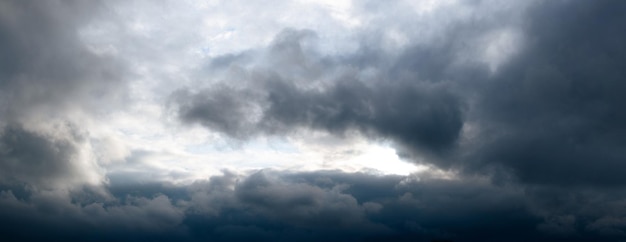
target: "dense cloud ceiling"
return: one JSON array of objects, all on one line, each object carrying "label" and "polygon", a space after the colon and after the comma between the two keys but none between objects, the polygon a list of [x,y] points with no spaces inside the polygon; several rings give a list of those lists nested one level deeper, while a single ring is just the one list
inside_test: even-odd
[{"label": "dense cloud ceiling", "polygon": [[[279,2],[260,6],[236,2],[147,2],[7,1],[0,3],[0,68],[0,240],[13,241],[61,240],[66,241],[278,241],[616,241],[626,239],[625,185],[626,139],[625,91],[626,67],[625,1],[423,1],[384,2],[324,1]],[[390,174],[367,165],[371,162],[393,166],[403,162],[413,164],[407,174]]]},{"label": "dense cloud ceiling", "polygon": [[595,3],[583,1],[560,3],[549,2],[535,7],[533,18],[524,25],[528,40],[523,52],[506,65],[484,86],[477,104],[477,113],[473,118],[484,130],[483,141],[472,159],[481,162],[497,163],[512,169],[515,175],[526,182],[568,185],[598,184],[607,185],[623,185],[626,181],[621,173],[626,156],[621,148],[626,144],[624,125],[625,117],[622,108],[626,103],[622,94],[626,89],[623,82],[626,53],[623,46],[626,36],[619,31],[626,23],[626,18],[618,12],[626,8],[625,3],[608,1]]}]

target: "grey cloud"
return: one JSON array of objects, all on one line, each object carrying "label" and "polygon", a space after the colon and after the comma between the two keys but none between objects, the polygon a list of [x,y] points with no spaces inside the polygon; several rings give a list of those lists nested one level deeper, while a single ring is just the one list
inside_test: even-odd
[{"label": "grey cloud", "polygon": [[[494,185],[485,179],[466,177],[456,180],[399,176],[381,176],[362,173],[345,173],[337,171],[322,171],[298,173],[265,170],[246,175],[239,175],[229,172],[187,185],[124,183],[108,187],[115,196],[110,198],[101,197],[89,202],[78,199],[81,194],[62,194],[47,192],[33,192],[20,199],[5,189],[0,195],[0,201],[5,209],[1,210],[3,236],[25,241],[35,241],[44,238],[57,240],[130,241],[141,239],[164,241],[243,241],[252,239],[264,241],[274,240],[335,241],[357,240],[374,241],[431,241],[436,240],[471,241],[612,241],[624,238],[623,190],[564,189],[557,187],[533,187],[514,185]],[[38,234],[29,233],[37,228]]]},{"label": "grey cloud", "polygon": [[[406,154],[425,157],[424,161],[460,171],[453,180],[422,176],[382,176],[325,171],[291,173],[267,170],[245,175],[230,172],[185,186],[145,181],[131,172],[109,175],[110,183],[82,189],[49,188],[56,183],[84,175],[74,162],[83,141],[80,128],[71,125],[50,131],[42,127],[46,121],[72,124],[70,109],[97,113],[124,96],[123,69],[116,58],[92,53],[82,44],[76,31],[100,11],[99,4],[64,1],[31,2],[13,1],[0,3],[0,53],[10,57],[0,61],[0,126],[0,239],[10,241],[140,241],[267,241],[286,240],[335,241],[358,240],[385,241],[616,241],[626,239],[626,218],[623,168],[626,118],[620,108],[624,105],[624,30],[626,4],[620,1],[572,1],[543,1],[526,11],[520,29],[525,38],[522,51],[491,73],[487,66],[460,58],[473,48],[472,42],[493,27],[503,27],[491,18],[445,25],[440,41],[410,45],[398,55],[385,51],[375,26],[364,33],[372,36],[352,54],[326,56],[316,50],[316,34],[310,31],[287,30],[279,34],[268,48],[215,58],[204,71],[217,73],[223,80],[206,85],[177,91],[171,96],[180,118],[186,123],[196,123],[241,139],[257,135],[292,135],[300,129],[316,129],[344,136],[355,130],[373,139],[392,139]],[[146,155],[136,151],[130,158],[141,159]]]},{"label": "grey cloud", "polygon": [[[238,236],[235,232],[240,230],[245,231],[243,237],[258,233],[265,235],[256,239],[287,239],[291,237],[308,240],[320,239],[326,237],[344,236],[348,234],[361,237],[374,233],[386,232],[388,229],[381,225],[369,222],[366,218],[367,212],[377,209],[375,204],[361,205],[352,195],[343,193],[341,188],[335,187],[330,189],[320,187],[304,182],[293,182],[284,179],[280,173],[269,171],[260,171],[249,176],[240,178],[240,181],[233,179],[233,175],[227,173],[222,177],[214,177],[207,183],[197,183],[192,185],[189,215],[188,220],[191,231],[195,233],[208,233],[204,235],[228,240],[233,236]],[[328,235],[312,235],[311,239],[303,237],[312,230]]]},{"label": "grey cloud", "polygon": [[[198,91],[180,90],[172,96],[178,106],[178,114],[185,122],[196,122],[238,138],[261,134],[275,135],[289,133],[301,128],[319,129],[339,134],[351,129],[394,139],[415,149],[421,149],[425,152],[440,153],[455,146],[463,121],[463,106],[459,98],[450,91],[447,83],[405,78],[395,79],[383,76],[388,70],[375,70],[374,77],[360,79],[356,68],[365,68],[371,64],[361,67],[359,61],[372,57],[369,52],[362,52],[363,56],[347,58],[336,58],[324,57],[301,44],[306,40],[310,41],[310,31],[286,30],[277,36],[265,57],[260,57],[259,66],[246,69],[237,62],[237,57],[229,66],[229,70],[242,74],[231,76],[238,83],[227,81],[223,84]],[[411,67],[397,65],[393,66],[409,73]]]},{"label": "grey cloud", "polygon": [[622,108],[626,103],[623,93],[626,87],[623,82],[626,53],[623,46],[626,36],[621,30],[626,26],[626,19],[621,12],[626,9],[626,5],[620,1],[589,2],[585,1],[545,2],[535,7],[525,27],[527,42],[523,52],[502,68],[493,78],[481,82],[476,110],[470,119],[483,129],[470,150],[471,156],[461,158],[462,162],[471,162],[479,166],[492,165],[504,167],[524,182],[547,184],[576,185],[586,184],[623,185],[626,181],[621,171],[624,167],[623,162],[626,158],[623,148],[626,143],[625,123],[626,119]]},{"label": "grey cloud", "polygon": [[[488,20],[453,24],[438,43],[411,45],[396,57],[377,47],[377,40],[364,44],[355,54],[347,56],[323,56],[315,51],[315,38],[307,33],[289,30],[281,33],[267,50],[256,50],[218,59],[206,68],[214,72],[225,72],[223,86],[180,91],[178,115],[184,122],[199,123],[209,128],[240,138],[257,135],[284,135],[302,129],[315,129],[343,135],[356,129],[372,138],[388,138],[397,142],[397,147],[438,166],[459,171],[460,180],[425,179],[420,182],[400,177],[317,172],[279,175],[278,181],[256,173],[241,183],[233,182],[233,194],[228,199],[248,209],[213,209],[214,219],[228,214],[246,222],[229,225],[212,233],[204,233],[192,224],[225,224],[201,217],[188,218],[191,231],[212,237],[219,231],[221,238],[246,239],[242,237],[227,237],[228,232],[251,234],[271,241],[297,235],[318,239],[279,222],[296,220],[304,227],[316,225],[304,223],[290,210],[276,211],[278,207],[308,207],[328,203],[319,197],[341,187],[339,193],[354,198],[353,211],[359,211],[360,224],[377,224],[385,227],[367,236],[371,240],[426,241],[437,239],[464,241],[617,241],[624,239],[624,183],[623,168],[625,139],[623,107],[624,77],[624,12],[626,5],[619,1],[539,1],[525,12],[518,26],[523,39],[520,51],[493,71],[487,65],[459,58],[471,52],[472,41],[491,30],[506,27]],[[337,239],[356,238],[346,229],[343,235],[329,233],[327,238]]]},{"label": "grey cloud", "polygon": [[74,204],[70,196],[53,192],[37,192],[25,199],[19,199],[14,196],[11,191],[2,191],[0,201],[3,207],[1,211],[0,228],[3,241],[39,241],[43,240],[84,241],[108,241],[112,240],[121,241],[149,240],[162,241],[172,241],[184,235],[184,228],[178,227],[183,217],[182,211],[170,202],[166,196],[140,197],[127,197],[125,203],[102,199],[86,204]]},{"label": "grey cloud", "polygon": [[72,140],[56,140],[52,137],[32,131],[26,130],[20,126],[10,126],[4,128],[0,134],[0,174],[2,174],[2,183],[20,183],[44,185],[54,183],[53,181],[63,177],[71,176],[75,176],[80,172],[72,164],[72,154],[76,152],[76,147]]},{"label": "grey cloud", "polygon": [[86,3],[71,1],[48,1],[44,2],[24,1],[4,1],[0,13],[0,52],[5,57],[0,64],[1,92],[0,105],[4,121],[19,121],[27,116],[44,114],[53,117],[62,117],[65,109],[77,107],[89,112],[107,106],[110,102],[121,101],[124,83],[120,82],[125,69],[111,56],[93,54],[81,41],[79,31],[82,26],[98,15],[103,6],[96,2]]},{"label": "grey cloud", "polygon": [[[625,22],[620,12],[625,5],[617,1],[592,2],[578,1],[538,2],[524,11],[523,20],[511,27],[497,22],[489,15],[466,22],[448,24],[438,42],[409,46],[396,56],[379,47],[380,41],[367,41],[355,54],[340,56],[325,56],[315,51],[315,37],[308,31],[287,30],[279,34],[267,50],[242,53],[243,57],[218,60],[220,64],[211,71],[226,73],[223,86],[210,86],[199,91],[180,90],[186,95],[177,95],[178,115],[185,122],[197,123],[237,138],[259,135],[289,134],[299,129],[321,130],[340,135],[356,130],[375,138],[392,139],[401,154],[442,167],[478,174],[491,173],[495,179],[515,180],[537,184],[623,184],[625,180],[620,172],[625,155],[621,148],[624,144],[624,116],[620,109],[625,103],[623,94],[624,35],[621,30]],[[524,37],[520,52],[491,72],[487,64],[471,60],[474,43],[491,31],[506,28],[518,28]],[[462,137],[464,131],[468,131],[469,137]]]},{"label": "grey cloud", "polygon": [[81,171],[84,167],[77,163],[89,163],[80,155],[86,140],[81,133],[86,132],[83,126],[78,124],[82,113],[101,115],[122,102],[126,96],[124,78],[127,70],[116,56],[94,53],[82,41],[80,34],[81,29],[92,20],[102,16],[104,9],[100,2],[58,1],[3,1],[0,5],[0,54],[4,57],[0,61],[0,122],[2,151],[0,157],[0,165],[3,177],[2,182],[15,182],[51,188],[59,185],[59,181],[67,182],[79,179],[95,171]]},{"label": "grey cloud", "polygon": [[324,189],[304,183],[286,182],[274,176],[269,175],[262,171],[250,176],[236,188],[236,196],[242,203],[251,205],[266,217],[275,219],[290,226],[327,230],[332,232],[363,231],[369,231],[384,230],[384,227],[369,223],[365,219],[365,208],[360,205],[355,198],[348,194],[343,194],[340,184],[330,189]]}]

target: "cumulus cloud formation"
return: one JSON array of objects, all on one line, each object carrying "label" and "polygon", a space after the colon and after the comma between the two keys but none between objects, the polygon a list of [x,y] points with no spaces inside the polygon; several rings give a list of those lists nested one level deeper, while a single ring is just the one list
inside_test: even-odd
[{"label": "cumulus cloud formation", "polygon": [[[455,146],[463,124],[463,106],[459,98],[452,93],[450,85],[443,80],[423,80],[383,75],[387,73],[418,72],[402,61],[386,70],[377,70],[380,63],[388,60],[377,60],[382,53],[360,53],[356,56],[335,58],[322,56],[305,48],[304,43],[314,33],[287,29],[281,32],[275,39],[267,52],[261,54],[260,60],[254,60],[251,68],[246,68],[246,60],[258,57],[239,56],[235,58],[218,59],[208,65],[214,69],[225,69],[230,73],[224,83],[200,91],[182,90],[175,93],[173,97],[179,105],[178,110],[180,117],[186,122],[195,122],[235,137],[255,135],[281,135],[299,129],[319,129],[340,135],[352,130],[383,137],[396,139],[404,144],[430,152],[440,153]],[[417,58],[423,57],[417,49]],[[257,68],[254,62],[261,62]],[[266,67],[264,63],[272,63]]]},{"label": "cumulus cloud formation", "polygon": [[[119,199],[92,201],[86,201],[71,193],[68,198],[43,193],[19,199],[11,192],[2,192],[3,217],[7,218],[3,225],[3,234],[19,240],[60,239],[101,241],[147,239],[153,240],[218,241],[246,241],[251,239],[265,241],[300,239],[306,241],[381,240],[414,241],[448,240],[457,241],[526,241],[530,240],[571,241],[585,241],[596,238],[611,240],[620,237],[622,208],[616,200],[623,192],[604,193],[607,191],[554,189],[542,187],[501,186],[491,184],[488,180],[468,178],[461,180],[392,176],[380,176],[362,173],[345,173],[338,171],[324,171],[297,173],[264,170],[244,176],[230,172],[185,186],[128,183],[110,186],[110,190]],[[64,217],[64,222],[55,221],[58,216]],[[32,229],[45,232],[33,234]],[[28,229],[20,225],[32,225]]]},{"label": "cumulus cloud formation", "polygon": [[[0,3],[0,51],[6,58],[0,59],[0,240],[13,241],[429,241],[618,241],[626,239],[625,181],[623,173],[626,141],[623,91],[626,65],[625,3],[621,1],[341,1],[294,1],[255,6],[236,1],[84,2],[60,1],[7,1]],[[395,174],[406,166],[411,171]]]},{"label": "cumulus cloud formation", "polygon": [[[495,73],[490,73],[489,66],[464,59],[480,36],[486,35],[502,27],[483,19],[477,19],[472,25],[483,24],[483,28],[472,28],[467,22],[456,23],[444,34],[442,42],[416,45],[395,56],[381,48],[363,47],[350,55],[324,55],[307,48],[307,40],[314,34],[309,31],[286,30],[277,35],[267,50],[217,58],[209,64],[210,70],[227,72],[224,83],[198,91],[181,90],[173,95],[179,103],[179,117],[186,122],[197,122],[207,127],[238,138],[257,133],[275,135],[299,129],[317,129],[339,134],[354,130],[396,141],[404,148],[416,150],[423,155],[442,156],[443,160],[432,159],[447,168],[451,163],[466,170],[503,168],[524,181],[543,183],[621,183],[620,162],[624,157],[619,147],[623,146],[621,107],[624,103],[621,97],[622,41],[625,37],[618,31],[624,22],[617,10],[622,8],[615,2],[592,3],[575,2],[539,3],[531,7],[526,20],[516,26],[525,35],[523,50],[501,65]],[[472,137],[463,137],[464,127]]]}]

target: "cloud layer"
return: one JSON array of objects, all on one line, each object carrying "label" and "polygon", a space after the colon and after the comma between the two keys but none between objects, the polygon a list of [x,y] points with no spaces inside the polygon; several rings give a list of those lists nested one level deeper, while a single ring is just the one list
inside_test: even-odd
[{"label": "cloud layer", "polygon": [[45,239],[102,241],[147,239],[152,240],[204,241],[293,240],[317,241],[374,240],[423,241],[442,240],[465,241],[522,241],[535,240],[564,241],[613,240],[621,237],[623,229],[623,210],[620,190],[565,189],[559,188],[492,185],[488,180],[468,178],[461,180],[392,176],[380,176],[362,173],[345,173],[338,171],[324,171],[297,173],[264,170],[243,176],[230,172],[185,186],[157,183],[144,184],[130,183],[111,185],[109,189],[116,199],[99,198],[88,190],[61,196],[50,193],[32,193],[19,197],[11,192],[2,192],[3,235],[20,241]]},{"label": "cloud layer", "polygon": [[[0,53],[7,58],[0,59],[0,239],[10,241],[251,241],[617,241],[625,239],[626,224],[624,167],[626,139],[625,91],[626,63],[624,1],[482,1],[443,1],[351,2],[298,1],[265,6],[212,2],[162,2],[163,6],[143,2],[7,1],[0,3]],[[349,172],[333,162],[362,152],[358,142],[374,145],[389,144],[403,160],[420,166],[413,174],[400,176],[369,171]],[[327,169],[298,166],[319,158]],[[269,160],[293,162],[290,169],[275,168]]]}]

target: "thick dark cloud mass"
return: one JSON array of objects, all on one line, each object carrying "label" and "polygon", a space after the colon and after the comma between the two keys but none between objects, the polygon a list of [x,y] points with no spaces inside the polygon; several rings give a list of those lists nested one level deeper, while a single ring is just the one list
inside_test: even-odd
[{"label": "thick dark cloud mass", "polygon": [[623,148],[626,144],[626,116],[623,110],[626,100],[623,94],[626,90],[625,76],[626,60],[626,35],[620,30],[626,28],[626,17],[622,13],[626,8],[626,3],[619,1],[569,1],[564,3],[551,1],[535,7],[532,18],[525,27],[527,33],[528,43],[523,52],[502,69],[492,78],[482,84],[473,120],[483,129],[476,143],[479,147],[472,151],[472,160],[478,163],[490,163],[510,169],[520,179],[528,182],[567,185],[592,184],[623,185],[626,181],[623,171],[626,166],[626,153]]},{"label": "thick dark cloud mass", "polygon": [[61,240],[92,241],[122,241],[145,240],[168,241],[274,241],[278,240],[331,241],[428,241],[439,240],[462,241],[614,241],[623,237],[624,225],[623,190],[556,189],[543,187],[497,186],[484,179],[465,178],[461,180],[392,176],[381,176],[333,171],[321,171],[305,173],[291,173],[262,170],[245,177],[229,172],[185,187],[158,183],[150,184],[128,183],[113,185],[109,188],[116,197],[104,198],[86,189],[65,196],[27,192],[19,197],[10,191],[3,191],[0,197],[3,238],[11,238],[16,241]]},{"label": "thick dark cloud mass", "polygon": [[[244,70],[238,60],[246,61],[244,57],[219,59],[211,68],[229,67],[233,74],[236,84],[225,84],[196,92],[182,90],[175,93],[174,98],[179,104],[179,115],[185,121],[198,122],[208,127],[239,138],[260,133],[273,135],[288,133],[301,128],[320,129],[341,135],[350,130],[357,130],[365,133],[394,139],[415,149],[440,154],[454,147],[462,126],[463,116],[463,107],[458,98],[450,91],[448,83],[436,81],[384,76],[380,73],[405,71],[413,73],[418,71],[400,61],[389,70],[375,70],[371,77],[358,77],[363,69],[384,65],[384,60],[379,60],[376,53],[363,52],[361,56],[341,58],[326,58],[306,49],[305,44],[313,37],[310,31],[285,30],[277,36],[269,50],[261,58],[260,62],[278,62],[256,69]],[[418,58],[427,56],[416,49]],[[230,62],[228,66],[222,62]]]},{"label": "thick dark cloud mass", "polygon": [[[300,129],[313,129],[343,135],[351,131],[359,131],[373,138],[391,139],[402,149],[440,167],[459,171],[462,177],[486,177],[492,183],[478,184],[441,180],[413,183],[405,190],[398,188],[398,180],[388,177],[357,180],[359,176],[335,174],[330,178],[319,173],[282,176],[283,181],[272,181],[262,174],[252,175],[235,190],[237,201],[251,204],[248,211],[266,211],[265,220],[245,229],[246,233],[274,240],[293,232],[270,233],[257,224],[271,225],[272,229],[284,229],[279,221],[311,229],[318,223],[298,224],[305,220],[292,211],[278,211],[277,207],[296,207],[333,204],[341,199],[326,201],[314,197],[323,189],[334,191],[340,179],[350,186],[339,192],[354,198],[365,214],[346,208],[341,218],[361,219],[349,223],[371,233],[361,238],[413,240],[441,238],[459,241],[616,241],[623,238],[624,165],[626,161],[626,117],[623,111],[626,74],[625,2],[617,1],[539,1],[528,10],[518,27],[523,37],[518,52],[494,70],[480,63],[460,60],[459,53],[468,53],[473,39],[499,24],[478,21],[453,25],[442,42],[408,47],[401,55],[393,55],[368,43],[350,56],[324,56],[314,50],[315,35],[309,31],[286,30],[277,37],[269,48],[216,59],[207,68],[214,72],[223,72],[225,81],[198,91],[182,90],[174,94],[181,120],[195,122],[237,138],[245,138],[251,135],[289,135]],[[291,189],[302,191],[283,195],[275,192]],[[346,229],[342,234],[358,240]],[[255,188],[270,197],[259,196]]]},{"label": "thick dark cloud mass", "polygon": [[[240,56],[229,56],[219,59],[210,67],[212,71],[227,70],[226,84],[194,92],[182,90],[173,95],[179,103],[179,116],[186,122],[197,122],[207,127],[239,138],[254,134],[284,134],[301,128],[322,130],[339,134],[352,130],[396,141],[401,149],[417,152],[417,156],[427,157],[427,161],[445,168],[453,167],[470,172],[498,171],[500,177],[512,176],[525,182],[544,184],[621,184],[625,182],[622,172],[626,154],[621,149],[626,143],[624,105],[624,72],[626,35],[623,31],[626,21],[622,12],[626,7],[621,1],[559,1],[538,3],[530,9],[520,28],[525,40],[520,52],[490,75],[486,65],[459,61],[458,53],[468,52],[473,39],[497,25],[481,19],[471,23],[459,23],[451,28],[442,42],[411,47],[396,57],[380,49],[373,49],[370,44],[350,56],[322,56],[309,47],[314,40],[310,31],[287,30],[278,35],[267,51],[245,53]],[[460,145],[464,123],[473,133],[470,141]],[[487,27],[474,27],[480,23]]]},{"label": "thick dark cloud mass", "polygon": [[[210,59],[197,73],[161,77],[165,80],[186,76],[190,87],[173,91],[162,110],[145,103],[136,106],[150,108],[146,113],[174,112],[182,124],[196,124],[241,141],[260,136],[287,136],[306,140],[309,131],[322,131],[344,138],[358,133],[373,142],[390,140],[403,158],[429,165],[430,169],[406,176],[332,171],[283,171],[268,169],[252,171],[225,171],[220,175],[182,183],[163,182],[142,165],[163,166],[153,154],[168,152],[144,149],[154,142],[126,148],[116,136],[98,146],[90,132],[98,131],[89,126],[128,99],[128,75],[141,72],[141,81],[148,82],[176,71],[149,72],[162,66],[148,68],[123,54],[153,56],[145,50],[157,51],[161,45],[150,46],[133,53],[118,53],[141,46],[141,35],[152,28],[136,18],[138,33],[128,46],[106,52],[89,45],[81,31],[94,19],[111,17],[110,6],[100,2],[60,1],[0,1],[0,111],[0,241],[626,241],[626,111],[626,2],[616,0],[594,1],[534,1],[517,22],[504,19],[506,14],[481,15],[479,11],[464,21],[443,21],[433,36],[416,39],[415,28],[393,41],[386,39],[385,25],[359,28],[360,41],[354,51],[331,53],[321,51],[318,34],[308,30],[284,29],[268,46]],[[155,101],[147,92],[166,92],[171,86],[151,86],[136,85],[132,91],[143,102]],[[378,2],[356,5],[356,11],[395,10]],[[123,169],[106,171],[107,167],[98,163],[98,154],[113,157],[106,160]],[[460,2],[461,8],[473,8],[489,1]],[[137,125],[121,116],[120,125]],[[193,155],[174,157],[169,165]],[[147,140],[166,136],[156,131]],[[410,18],[407,14],[399,10],[396,18]],[[140,135],[128,134],[131,144]],[[165,172],[187,174],[174,168]],[[168,58],[155,58],[151,65]],[[175,40],[162,46],[177,46]],[[98,151],[101,146],[114,151]]]},{"label": "thick dark cloud mass", "polygon": [[203,89],[184,89],[173,93],[173,100],[177,105],[179,117],[185,122],[198,123],[236,138],[245,138],[256,135],[285,135],[304,129],[322,130],[339,135],[352,131],[359,131],[373,138],[391,139],[410,156],[417,151],[420,156],[428,157],[444,166],[448,166],[458,144],[467,110],[466,97],[459,83],[468,78],[486,78],[488,74],[487,67],[473,63],[462,65],[455,63],[455,52],[462,50],[465,43],[458,40],[477,38],[480,33],[476,31],[456,31],[468,26],[461,25],[449,31],[450,39],[439,43],[409,47],[400,55],[394,55],[374,46],[382,40],[374,40],[348,56],[324,56],[315,50],[316,36],[312,31],[287,29],[280,33],[266,50],[245,52],[239,55],[229,55],[213,59],[207,67],[211,72],[226,72],[223,82]]}]

